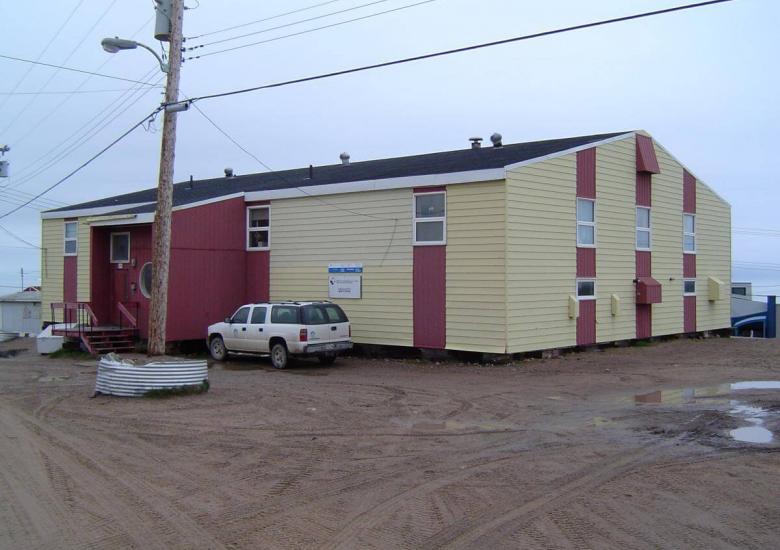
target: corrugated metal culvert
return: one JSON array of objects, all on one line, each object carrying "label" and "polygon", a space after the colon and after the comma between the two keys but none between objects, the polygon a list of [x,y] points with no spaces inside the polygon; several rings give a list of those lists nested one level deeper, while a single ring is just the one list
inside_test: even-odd
[{"label": "corrugated metal culvert", "polygon": [[128,361],[123,361],[116,356],[106,355],[99,362],[95,389],[96,393],[107,394],[119,396],[142,396],[150,391],[180,388],[191,386],[199,386],[208,380],[208,372],[206,360],[159,362],[153,362],[142,365],[136,365]]}]

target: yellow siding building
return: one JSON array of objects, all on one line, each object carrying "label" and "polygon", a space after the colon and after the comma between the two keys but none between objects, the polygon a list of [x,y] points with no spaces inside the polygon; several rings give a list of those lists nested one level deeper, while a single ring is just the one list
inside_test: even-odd
[{"label": "yellow siding building", "polygon": [[[174,236],[217,214],[219,223],[202,236],[202,245],[173,245],[171,285],[178,290],[168,316],[180,326],[175,339],[204,339],[206,326],[222,318],[246,301],[334,299],[349,313],[356,343],[507,354],[729,328],[729,296],[716,290],[730,283],[730,206],[643,131],[506,145],[497,138],[494,145],[441,153],[179,184],[175,188]],[[110,324],[119,303],[137,305],[141,338],[149,305],[141,278],[147,258],[154,208],[153,190],[47,211],[42,220],[43,317],[48,321],[50,304],[74,301],[89,304],[103,323]],[[360,284],[353,297],[329,298],[334,266],[352,266]],[[176,279],[196,255],[199,262],[220,250],[226,254],[197,278]],[[197,311],[190,305],[208,294],[210,301]],[[252,244],[252,231],[261,231],[267,241]],[[75,237],[76,253],[66,254],[66,241]],[[123,250],[127,234],[128,257],[116,258],[116,248]],[[202,310],[204,318],[191,319],[193,312]]]}]

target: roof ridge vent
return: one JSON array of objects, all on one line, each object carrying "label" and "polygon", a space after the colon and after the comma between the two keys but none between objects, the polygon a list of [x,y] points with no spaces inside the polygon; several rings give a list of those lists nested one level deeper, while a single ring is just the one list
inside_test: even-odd
[{"label": "roof ridge vent", "polygon": [[479,137],[470,137],[469,140],[471,143],[471,148],[473,149],[477,149],[481,148],[481,143],[483,138]]},{"label": "roof ridge vent", "polygon": [[349,153],[345,152],[342,152],[339,157],[342,163],[342,165],[349,165],[350,163],[350,157]]},{"label": "roof ridge vent", "polygon": [[225,177],[228,177],[226,178],[234,177],[234,172],[232,168],[231,167],[227,167],[224,169]]},{"label": "roof ridge vent", "polygon": [[503,146],[502,141],[502,136],[500,133],[496,132],[490,136],[490,139],[492,143],[494,148],[499,148]]}]

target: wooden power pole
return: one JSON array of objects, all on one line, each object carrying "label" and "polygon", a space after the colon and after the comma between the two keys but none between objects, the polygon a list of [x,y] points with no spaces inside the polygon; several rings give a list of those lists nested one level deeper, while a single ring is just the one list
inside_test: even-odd
[{"label": "wooden power pole", "polygon": [[[164,115],[156,208],[153,229],[152,286],[149,323],[148,355],[163,355],[166,350],[166,332],[169,279],[173,183],[177,113],[165,109]],[[165,96],[165,104],[170,105],[178,102],[179,84],[182,52],[183,0],[170,0],[170,14],[169,66]],[[158,10],[162,5],[168,2],[158,2]]]}]

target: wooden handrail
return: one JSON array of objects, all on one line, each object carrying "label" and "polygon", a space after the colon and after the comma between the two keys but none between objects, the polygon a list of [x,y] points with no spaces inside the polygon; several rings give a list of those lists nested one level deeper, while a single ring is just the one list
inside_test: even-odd
[{"label": "wooden handrail", "polygon": [[132,328],[137,328],[137,321],[136,317],[132,315],[122,302],[117,302],[117,306],[121,315],[125,317],[129,322]]}]

